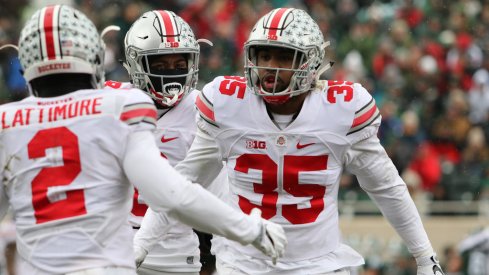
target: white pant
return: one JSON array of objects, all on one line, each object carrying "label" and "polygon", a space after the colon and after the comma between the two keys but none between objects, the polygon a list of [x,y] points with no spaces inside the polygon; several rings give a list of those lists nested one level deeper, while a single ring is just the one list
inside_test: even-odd
[{"label": "white pant", "polygon": [[97,268],[84,270],[65,274],[66,275],[120,275],[132,275],[136,274],[134,270],[133,269],[116,267],[103,267],[101,268]]},{"label": "white pant", "polygon": [[137,274],[140,275],[199,275],[199,272],[167,272],[145,268],[141,266],[137,270]]},{"label": "white pant", "polygon": [[[234,267],[229,264],[219,260],[217,257],[216,262],[216,270],[219,275],[249,275]],[[350,271],[342,269],[337,271],[317,274],[315,275],[350,275]]]},{"label": "white pant", "polygon": [[[87,269],[69,273],[63,275],[136,275],[135,270],[130,268],[116,267],[101,267],[99,268]],[[16,269],[16,274],[24,275],[54,275],[51,273],[47,273],[35,267],[17,254],[16,260],[17,262]]]}]

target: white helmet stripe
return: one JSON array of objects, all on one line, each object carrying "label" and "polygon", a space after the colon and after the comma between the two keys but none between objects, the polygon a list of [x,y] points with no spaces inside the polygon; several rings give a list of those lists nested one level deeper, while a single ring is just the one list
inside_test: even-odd
[{"label": "white helmet stripe", "polygon": [[283,29],[283,26],[289,13],[291,13],[293,9],[289,8],[280,8],[275,10],[274,10],[271,14],[266,23],[265,29],[268,29],[268,35],[273,36],[277,35],[277,30],[279,29]]},{"label": "white helmet stripe", "polygon": [[56,5],[54,6],[50,6],[43,8],[40,14],[40,18],[39,25],[40,23],[41,46],[43,58],[51,60],[56,58],[56,56],[60,56],[61,54],[59,39],[58,27],[59,19],[58,21],[59,15],[60,5]]},{"label": "white helmet stripe", "polygon": [[163,38],[167,39],[166,40],[162,42],[176,42],[175,37],[176,37],[178,33],[177,26],[175,21],[175,17],[170,12],[163,10],[157,10],[156,14],[160,23],[161,29],[162,38]]}]

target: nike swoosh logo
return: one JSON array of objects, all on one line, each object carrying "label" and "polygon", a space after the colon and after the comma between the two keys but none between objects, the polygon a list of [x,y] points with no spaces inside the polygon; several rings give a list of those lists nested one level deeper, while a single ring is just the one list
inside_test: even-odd
[{"label": "nike swoosh logo", "polygon": [[296,146],[297,149],[302,149],[304,148],[312,145],[316,143],[299,144],[301,143],[299,141]]},{"label": "nike swoosh logo", "polygon": [[169,138],[165,138],[165,136],[162,136],[161,141],[163,143],[164,143],[177,139],[178,137]]}]

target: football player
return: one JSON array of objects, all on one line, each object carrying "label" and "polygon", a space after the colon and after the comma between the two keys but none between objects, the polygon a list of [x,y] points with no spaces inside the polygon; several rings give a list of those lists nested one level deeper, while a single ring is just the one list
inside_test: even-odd
[{"label": "football player", "polygon": [[[196,102],[200,115],[197,134],[186,158],[175,167],[192,180],[206,184],[220,171],[221,160],[225,161],[229,179],[229,193],[226,201],[236,209],[248,214],[254,208],[261,208],[264,218],[282,225],[290,242],[284,255],[275,266],[254,248],[217,237],[213,244],[217,259],[217,269],[220,274],[350,274],[350,268],[364,264],[363,257],[341,241],[338,212],[338,190],[341,175],[345,168],[356,175],[361,186],[377,204],[384,215],[402,238],[417,262],[419,275],[443,274],[416,208],[403,181],[376,136],[381,119],[373,97],[359,84],[346,81],[319,80],[319,76],[331,65],[324,61],[326,43],[317,23],[303,10],[291,8],[279,8],[273,10],[258,20],[245,44],[245,77],[231,76],[218,77],[204,87]],[[158,223],[157,215],[147,215],[142,229],[138,232],[152,238]]]},{"label": "football player", "polygon": [[152,133],[156,124],[157,112],[152,100],[139,89],[129,89],[123,92],[101,88],[104,82],[104,45],[93,23],[81,12],[64,5],[54,5],[37,10],[25,25],[20,35],[19,54],[25,77],[33,95],[21,101],[0,106],[0,161],[2,184],[0,188],[0,214],[10,205],[16,225],[19,274],[136,274],[132,243],[133,232],[127,218],[131,209],[134,184],[144,197],[149,206],[200,230],[225,236],[244,244],[253,244],[265,253],[275,258],[282,254],[286,241],[282,228],[278,225],[259,218],[259,209],[249,216],[233,209],[199,186],[188,181],[175,171],[165,159],[161,157]]},{"label": "football player", "polygon": [[[197,82],[200,47],[199,42],[209,42],[203,39],[197,40],[191,28],[182,18],[171,11],[165,10],[154,10],[145,13],[135,21],[125,36],[125,45],[126,60],[124,64],[131,78],[131,83],[108,81],[104,84],[109,88],[124,89],[136,87],[141,89],[153,99],[157,108],[157,118],[155,136],[156,142],[163,157],[167,158],[172,166],[183,160],[194,138],[196,130],[195,117],[197,113],[195,106],[195,100],[198,92],[195,88]],[[198,275],[201,268],[199,245],[199,239],[191,228],[183,224],[175,224],[159,243],[153,247],[137,271],[140,274],[161,274]],[[136,189],[130,219],[133,228],[137,230],[141,225],[141,221],[148,208]],[[223,171],[216,179],[212,185],[215,194],[219,195],[227,188],[226,175]]]}]

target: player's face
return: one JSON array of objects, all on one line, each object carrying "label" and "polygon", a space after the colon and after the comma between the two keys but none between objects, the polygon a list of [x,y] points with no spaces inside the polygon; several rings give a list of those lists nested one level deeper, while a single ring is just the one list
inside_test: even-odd
[{"label": "player's face", "polygon": [[187,60],[183,54],[166,54],[157,56],[149,57],[149,68],[151,73],[156,74],[165,74],[157,72],[164,72],[170,70],[187,70]]},{"label": "player's face", "polygon": [[278,69],[292,69],[296,67],[296,63],[297,58],[294,50],[280,47],[259,47],[257,54],[257,67],[269,67],[266,69],[263,68],[258,70],[259,80],[260,78],[260,84],[265,91],[270,92],[279,92],[285,90],[289,85],[291,78],[294,73],[292,70],[275,70]]}]

